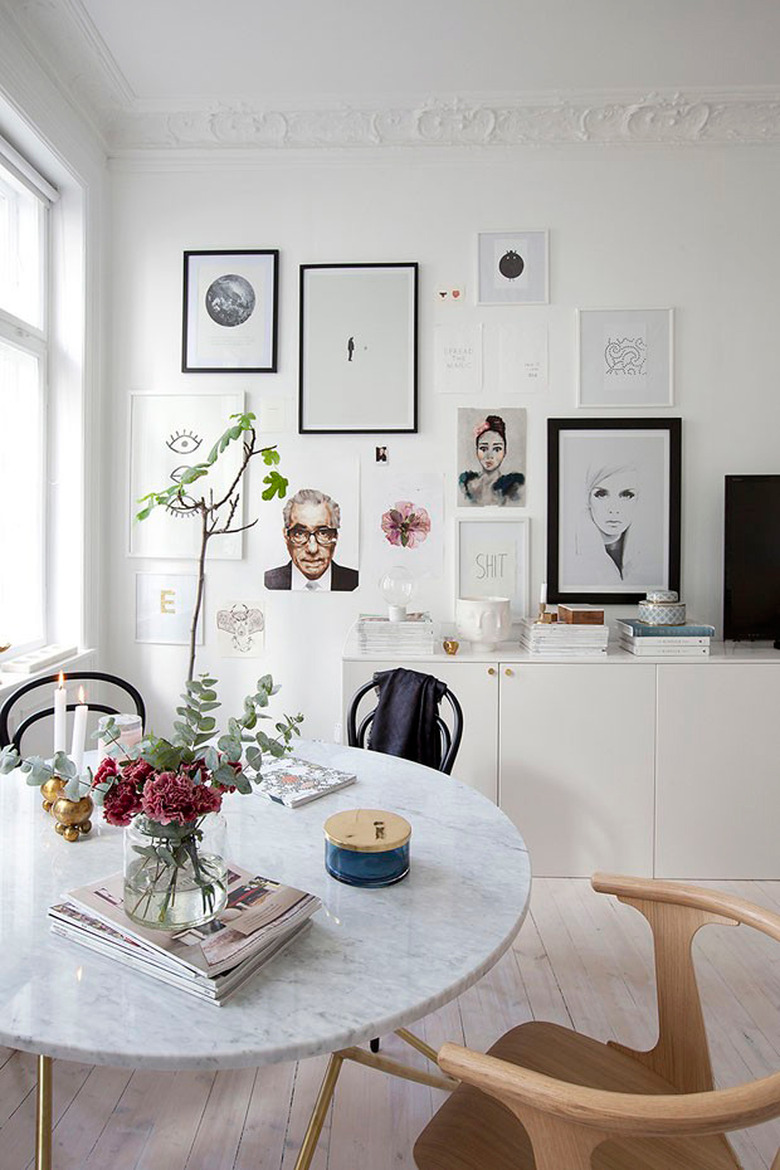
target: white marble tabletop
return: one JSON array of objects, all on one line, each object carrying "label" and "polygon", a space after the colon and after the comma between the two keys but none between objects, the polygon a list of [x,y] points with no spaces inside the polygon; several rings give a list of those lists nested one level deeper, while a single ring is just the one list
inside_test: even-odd
[{"label": "white marble tabletop", "polygon": [[[506,950],[522,924],[530,892],[530,863],[521,835],[503,813],[474,790],[443,774],[387,756],[334,745],[296,744],[296,755],[357,773],[358,783],[297,809],[288,809],[257,795],[227,797],[228,858],[245,868],[318,894],[324,903],[309,930],[221,1007],[202,1002],[49,932],[47,906],[68,890],[121,869],[122,831],[105,824],[96,809],[92,835],[71,845],[59,837],[40,805],[39,789],[28,787],[17,772],[0,778],[0,1044],[75,1061],[145,1068],[234,1068],[284,1061],[329,1052],[412,1023],[476,982]],[[332,812],[360,806],[401,812],[412,823],[411,872],[402,882],[384,889],[362,890],[338,882],[325,873],[322,825]]]}]

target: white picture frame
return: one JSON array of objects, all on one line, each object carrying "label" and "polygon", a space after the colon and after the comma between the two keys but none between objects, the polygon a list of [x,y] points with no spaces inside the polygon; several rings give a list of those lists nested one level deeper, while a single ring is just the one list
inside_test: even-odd
[{"label": "white picture frame", "polygon": [[[128,548],[130,557],[197,560],[200,551],[201,535],[198,515],[175,516],[172,509],[157,508],[143,522],[134,519],[140,509],[139,499],[151,491],[158,491],[172,483],[178,467],[200,461],[230,425],[230,416],[244,412],[244,392],[220,394],[130,394],[130,416],[129,521]],[[242,455],[240,443],[232,443],[205,477],[196,483],[199,489],[207,482],[216,492],[226,492],[238,471]],[[243,555],[243,532],[213,537],[209,543],[208,560],[241,560]],[[243,514],[243,498],[238,510]]]},{"label": "white picture frame", "polygon": [[476,302],[481,305],[549,304],[549,234],[547,230],[526,231],[480,232],[477,236]]},{"label": "white picture frame", "polygon": [[577,389],[576,404],[578,408],[601,408],[610,407],[648,409],[674,406],[674,314],[672,308],[579,308],[576,314]]},{"label": "white picture frame", "polygon": [[[192,619],[196,599],[198,578],[196,574],[160,573],[140,573],[136,574],[136,616],[135,641],[141,643],[180,645],[189,645]],[[203,645],[203,606],[199,616],[196,644]]]},{"label": "white picture frame", "polygon": [[509,597],[513,619],[517,620],[527,615],[530,601],[529,593],[530,571],[530,522],[527,517],[489,516],[456,516],[455,525],[456,570],[455,575],[457,597],[471,597],[492,596]]}]

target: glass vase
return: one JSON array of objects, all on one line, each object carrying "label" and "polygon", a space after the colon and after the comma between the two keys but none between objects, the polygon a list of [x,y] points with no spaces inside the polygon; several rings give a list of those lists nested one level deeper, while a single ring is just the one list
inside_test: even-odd
[{"label": "glass vase", "polygon": [[185,824],[162,824],[139,814],[124,831],[124,910],[135,923],[150,929],[173,931],[204,924],[217,916],[225,906],[227,895],[227,865],[224,857],[225,821],[221,813],[210,813]]}]

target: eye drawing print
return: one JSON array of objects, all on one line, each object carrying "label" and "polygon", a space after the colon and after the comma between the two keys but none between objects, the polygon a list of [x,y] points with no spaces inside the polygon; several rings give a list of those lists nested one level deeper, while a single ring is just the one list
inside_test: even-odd
[{"label": "eye drawing print", "polygon": [[[166,445],[174,454],[183,456],[192,455],[199,449],[203,441],[194,431],[183,429],[171,434],[166,441]],[[189,506],[195,501],[185,493],[179,498],[173,500],[165,506],[168,513],[178,518],[191,517],[195,514],[186,510],[185,505]],[[185,463],[176,465],[169,473],[169,478],[175,482],[180,482],[182,475],[189,469],[190,465]]]}]

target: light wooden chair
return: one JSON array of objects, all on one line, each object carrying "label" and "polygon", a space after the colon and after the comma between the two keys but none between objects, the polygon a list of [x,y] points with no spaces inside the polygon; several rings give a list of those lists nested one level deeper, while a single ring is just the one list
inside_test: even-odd
[{"label": "light wooden chair", "polygon": [[[649,921],[654,939],[660,1039],[650,1052],[637,1052],[613,1041],[606,1045],[557,1025],[534,1021],[507,1032],[485,1055],[448,1043],[437,1054],[440,1068],[461,1082],[421,1134],[413,1151],[418,1170],[734,1170],[741,1166],[724,1134],[780,1116],[780,1073],[732,1088],[715,1090],[703,1018],[691,952],[692,939],[701,926],[710,923],[750,926],[780,942],[780,916],[736,897],[674,882],[595,874],[592,887],[638,909]],[[780,1149],[771,1169],[780,1170]]]}]

